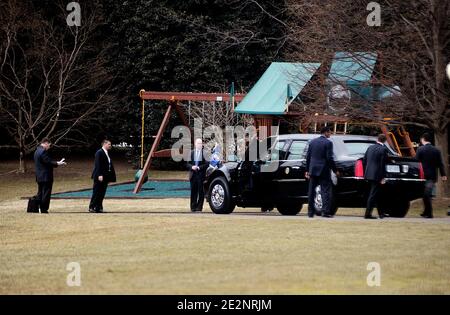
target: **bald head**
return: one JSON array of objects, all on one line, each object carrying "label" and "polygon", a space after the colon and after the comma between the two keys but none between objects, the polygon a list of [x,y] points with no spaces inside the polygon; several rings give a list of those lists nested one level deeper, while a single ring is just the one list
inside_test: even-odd
[{"label": "bald head", "polygon": [[203,143],[202,145],[202,140],[201,138],[197,138],[195,141],[195,148],[199,150],[202,149]]}]

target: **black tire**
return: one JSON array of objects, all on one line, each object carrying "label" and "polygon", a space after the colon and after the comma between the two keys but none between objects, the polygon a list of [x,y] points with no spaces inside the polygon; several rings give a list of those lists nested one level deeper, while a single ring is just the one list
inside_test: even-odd
[{"label": "black tire", "polygon": [[338,207],[334,204],[336,203],[333,203],[331,209],[331,215],[333,215],[333,217],[336,213],[338,209]]},{"label": "black tire", "polygon": [[227,180],[223,177],[218,177],[213,179],[209,186],[208,191],[208,202],[212,211],[216,214],[227,214],[232,213],[235,207],[236,206],[231,197],[229,186]]},{"label": "black tire", "polygon": [[409,210],[410,206],[410,201],[406,200],[395,200],[392,205],[389,206],[385,212],[389,214],[389,216],[394,217],[402,218],[406,216]]},{"label": "black tire", "polygon": [[300,212],[302,208],[302,204],[298,205],[278,205],[277,208],[280,214],[284,215],[288,215],[292,216],[296,215]]},{"label": "black tire", "polygon": [[[323,214],[322,202],[322,198],[320,192],[320,185],[318,185],[314,190],[314,209],[316,214],[319,215]],[[331,213],[330,214],[334,216],[336,213],[338,209],[338,208],[333,197],[331,201],[330,211]],[[334,194],[334,187],[333,189],[333,196]]]}]

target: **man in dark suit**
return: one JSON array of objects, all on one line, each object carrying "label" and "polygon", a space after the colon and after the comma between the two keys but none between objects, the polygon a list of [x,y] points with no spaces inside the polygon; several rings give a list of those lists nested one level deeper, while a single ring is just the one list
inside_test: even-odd
[{"label": "man in dark suit", "polygon": [[36,177],[36,181],[38,184],[38,189],[37,198],[39,202],[40,213],[48,213],[50,203],[53,181],[53,168],[62,165],[66,165],[63,158],[59,161],[53,161],[50,156],[48,152],[51,146],[51,142],[46,138],[44,138],[39,145],[36,150],[34,154],[35,169]]},{"label": "man in dark suit", "polygon": [[204,200],[204,192],[203,183],[207,169],[209,164],[206,160],[204,156],[202,140],[199,137],[195,142],[195,149],[191,151],[190,156],[190,161],[188,161],[187,166],[189,173],[190,186],[191,190],[190,205],[191,212],[202,211],[203,204]]},{"label": "man in dark suit", "polygon": [[321,136],[309,142],[306,161],[306,168],[305,177],[309,180],[308,203],[308,217],[314,217],[315,212],[314,205],[315,189],[319,184],[321,188],[321,194],[323,202],[323,207],[322,216],[327,217],[332,217],[331,211],[332,195],[332,190],[331,169],[339,176],[333,156],[333,143],[328,139],[331,135],[331,130],[328,126],[321,129]]},{"label": "man in dark suit", "polygon": [[433,218],[432,201],[433,190],[438,176],[437,170],[439,169],[442,180],[446,181],[447,179],[441,153],[438,149],[431,144],[431,136],[426,133],[421,136],[420,140],[423,145],[417,149],[416,157],[422,164],[423,169],[425,178],[426,179],[423,200],[424,206],[424,210],[421,216],[427,218]]},{"label": "man in dark suit", "polygon": [[[379,196],[379,192],[381,188],[381,185],[385,184],[385,179],[386,165],[388,157],[388,150],[385,145],[386,137],[383,133],[378,136],[377,143],[369,147],[366,152],[363,159],[364,177],[369,182],[370,188],[365,215],[365,219],[377,219],[372,214],[373,209],[377,203]],[[378,206],[377,208],[380,220],[386,216]]]},{"label": "man in dark suit", "polygon": [[93,179],[93,191],[89,207],[89,212],[96,213],[103,213],[103,200],[105,196],[107,189],[108,183],[116,181],[116,176],[113,164],[110,157],[108,152],[112,146],[110,140],[103,140],[102,144],[102,148],[97,151],[95,155],[95,160],[94,167],[91,178]]}]

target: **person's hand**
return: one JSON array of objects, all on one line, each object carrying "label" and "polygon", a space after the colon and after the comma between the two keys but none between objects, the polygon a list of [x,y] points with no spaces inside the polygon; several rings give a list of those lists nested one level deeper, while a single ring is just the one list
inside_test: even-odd
[{"label": "person's hand", "polygon": [[340,177],[341,175],[340,171],[337,170],[335,174],[336,174],[337,177]]},{"label": "person's hand", "polygon": [[383,178],[380,183],[383,185],[386,183],[386,179],[384,178]]},{"label": "person's hand", "polygon": [[194,165],[192,167],[193,172],[194,170],[195,172],[198,168],[198,166]]},{"label": "person's hand", "polygon": [[447,181],[447,176],[442,176],[441,179],[442,177],[442,181]]},{"label": "person's hand", "polygon": [[309,172],[305,172],[305,178],[308,179],[310,178]]},{"label": "person's hand", "polygon": [[101,183],[103,180],[103,176],[98,176],[98,179]]},{"label": "person's hand", "polygon": [[65,162],[65,158],[62,158],[61,160],[57,162],[58,167],[59,166],[68,164]]}]

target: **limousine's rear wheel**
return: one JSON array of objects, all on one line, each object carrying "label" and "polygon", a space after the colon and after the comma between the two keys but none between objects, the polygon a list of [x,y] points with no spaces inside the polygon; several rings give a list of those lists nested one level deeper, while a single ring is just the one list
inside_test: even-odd
[{"label": "limousine's rear wheel", "polygon": [[280,214],[285,215],[296,215],[300,212],[302,208],[302,204],[298,204],[300,205],[278,205],[277,208]]},{"label": "limousine's rear wheel", "polygon": [[387,207],[387,211],[384,209],[382,209],[392,217],[397,217],[402,218],[406,216],[409,210],[410,206],[410,202],[407,200],[395,200]]},{"label": "limousine's rear wheel", "polygon": [[[323,210],[323,201],[321,191],[321,186],[319,185],[315,187],[314,192],[314,208],[316,212],[317,215],[321,215]],[[334,200],[331,200],[330,214],[333,215],[335,215],[337,211],[338,208],[335,203]]]},{"label": "limousine's rear wheel", "polygon": [[208,197],[208,202],[212,211],[217,214],[227,214],[232,213],[235,207],[235,203],[232,200],[229,187],[227,181],[224,177],[218,177],[212,180],[209,186]]}]

